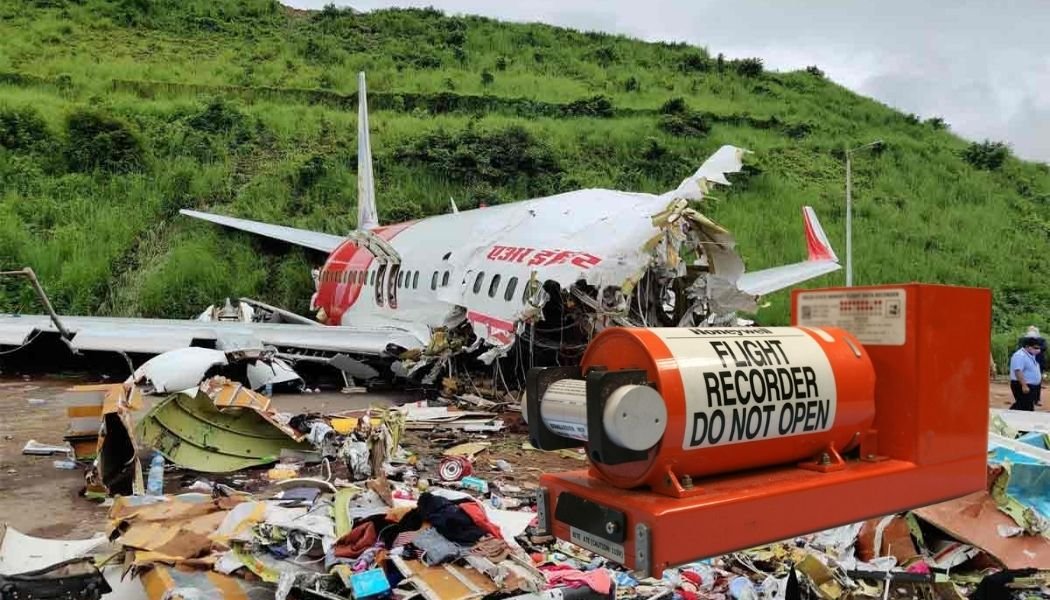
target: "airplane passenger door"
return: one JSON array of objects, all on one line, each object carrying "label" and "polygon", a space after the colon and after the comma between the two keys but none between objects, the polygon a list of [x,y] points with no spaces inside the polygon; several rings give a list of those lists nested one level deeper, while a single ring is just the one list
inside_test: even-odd
[{"label": "airplane passenger door", "polygon": [[383,306],[384,304],[385,287],[386,263],[380,263],[375,273],[374,288],[374,292],[375,302],[377,306]]},{"label": "airplane passenger door", "polygon": [[395,262],[391,267],[387,276],[386,284],[387,300],[388,306],[392,309],[397,309],[397,291],[399,286],[400,264]]}]

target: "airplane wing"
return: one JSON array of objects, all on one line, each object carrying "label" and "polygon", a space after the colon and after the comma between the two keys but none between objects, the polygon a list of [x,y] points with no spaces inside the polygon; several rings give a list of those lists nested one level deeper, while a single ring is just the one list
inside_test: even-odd
[{"label": "airplane wing", "polygon": [[742,274],[736,282],[739,289],[751,295],[765,295],[840,269],[837,257],[815,213],[811,207],[807,206],[803,208],[808,255],[807,261]]},{"label": "airplane wing", "polygon": [[[223,350],[257,348],[263,345],[276,347],[283,352],[287,349],[293,353],[306,351],[334,352],[358,355],[379,356],[390,343],[405,348],[418,348],[426,344],[418,333],[394,327],[376,327],[372,328],[268,323],[213,322],[183,320],[99,317],[61,317],[62,324],[72,334],[71,347],[77,350],[108,351],[154,354],[195,345],[212,345]],[[59,334],[58,330],[46,315],[0,315],[0,346],[23,346],[42,334]]]},{"label": "airplane wing", "polygon": [[341,236],[271,224],[255,221],[184,209],[179,212],[187,216],[207,221],[228,227],[275,239],[326,253],[331,253],[346,239]]}]

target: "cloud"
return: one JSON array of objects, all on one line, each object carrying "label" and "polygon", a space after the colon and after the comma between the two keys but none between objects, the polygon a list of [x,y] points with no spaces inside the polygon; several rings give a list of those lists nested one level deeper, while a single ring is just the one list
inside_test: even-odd
[{"label": "cloud", "polygon": [[[364,10],[393,6],[434,6],[449,13],[477,14],[521,22],[538,21],[562,26],[624,34],[647,40],[687,41],[733,57],[759,56],[769,68],[787,70],[818,64],[836,82],[907,112],[944,118],[956,133],[971,139],[990,139],[1008,142],[1020,157],[1050,162],[1050,38],[1045,25],[1050,22],[1050,4],[1042,0],[1015,0],[1006,4],[966,0],[883,0],[875,3],[867,0],[648,0],[533,0],[527,3],[496,3],[485,0],[365,0],[354,2],[339,0],[336,4]],[[321,8],[329,0],[290,0],[298,8]]]}]

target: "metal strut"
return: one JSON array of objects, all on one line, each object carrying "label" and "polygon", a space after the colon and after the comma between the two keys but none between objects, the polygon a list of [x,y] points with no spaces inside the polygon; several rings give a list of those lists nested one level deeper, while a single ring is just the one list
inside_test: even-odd
[{"label": "metal strut", "polygon": [[27,278],[41,302],[63,339],[75,354],[80,354],[77,350],[71,346],[72,335],[64,326],[58,316],[32,268],[25,266],[22,270],[0,271],[0,276],[19,276]]}]

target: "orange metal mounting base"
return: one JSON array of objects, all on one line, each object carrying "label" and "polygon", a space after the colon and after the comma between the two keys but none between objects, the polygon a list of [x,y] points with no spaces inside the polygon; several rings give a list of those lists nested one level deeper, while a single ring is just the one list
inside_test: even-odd
[{"label": "orange metal mounting base", "polygon": [[[972,457],[959,461],[923,467],[904,461],[890,459],[881,462],[847,461],[839,471],[823,473],[787,466],[708,478],[702,482],[702,494],[686,498],[673,498],[643,490],[624,491],[590,476],[586,470],[544,475],[540,480],[549,504],[545,508],[555,537],[580,542],[579,534],[574,537],[571,525],[555,518],[559,497],[566,492],[626,514],[626,537],[621,550],[614,547],[601,553],[614,560],[621,560],[624,565],[645,575],[659,576],[665,568],[815,531],[956,497],[972,491],[975,477],[983,477],[983,463],[978,470]],[[638,525],[644,525],[646,543],[638,544]]]}]

